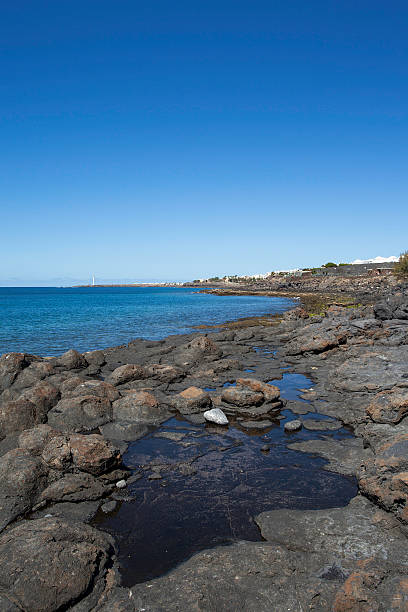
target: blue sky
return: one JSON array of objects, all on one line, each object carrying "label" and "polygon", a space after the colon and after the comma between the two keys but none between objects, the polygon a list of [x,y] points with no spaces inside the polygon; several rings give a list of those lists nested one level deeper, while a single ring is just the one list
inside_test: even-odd
[{"label": "blue sky", "polygon": [[408,127],[408,5],[401,1],[216,1],[61,0],[29,2],[2,3],[0,26],[0,284],[87,280],[93,272],[99,279],[184,279],[236,273],[243,274],[400,253],[408,248],[407,157]]}]

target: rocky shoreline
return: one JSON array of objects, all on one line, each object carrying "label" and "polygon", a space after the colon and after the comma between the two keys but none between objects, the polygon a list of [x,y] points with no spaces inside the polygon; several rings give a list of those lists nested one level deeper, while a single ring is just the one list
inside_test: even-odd
[{"label": "rocky shoreline", "polygon": [[[408,288],[393,286],[372,307],[359,295],[360,307],[330,306],[323,317],[299,307],[285,314],[278,325],[254,325],[208,333],[173,336],[157,342],[137,340],[123,346],[81,354],[71,350],[58,358],[46,359],[19,353],[4,354],[0,359],[0,472],[2,476],[0,498],[0,609],[8,612],[77,611],[243,610],[247,611],[296,610],[406,610],[408,606],[408,557],[406,539],[408,532],[408,428],[404,419],[408,411]],[[357,478],[359,493],[346,507],[321,510],[271,510],[255,517],[264,542],[242,541],[197,553],[164,576],[129,588],[122,586],[114,538],[88,524],[102,506],[122,499],[133,479],[141,477],[122,463],[127,446],[178,413],[197,425],[205,422],[205,412],[217,408],[241,426],[268,427],[284,408],[292,411],[294,420],[302,420],[305,411],[322,414],[355,430],[356,438],[338,439],[323,435],[317,440],[288,442],[289,448],[327,458],[326,469]],[[307,404],[283,399],[278,388],[265,383],[282,377],[283,371],[300,373],[313,380],[313,387],[302,392]],[[182,467],[188,479],[189,464]]]}]

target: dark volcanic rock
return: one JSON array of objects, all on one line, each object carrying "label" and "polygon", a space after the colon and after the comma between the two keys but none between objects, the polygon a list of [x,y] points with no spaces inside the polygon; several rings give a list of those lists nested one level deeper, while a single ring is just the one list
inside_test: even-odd
[{"label": "dark volcanic rock", "polygon": [[0,404],[0,439],[1,439],[14,432],[22,431],[38,422],[44,422],[44,417],[37,418],[37,410],[35,405],[31,402],[27,400],[22,400],[20,399]]},{"label": "dark volcanic rock", "polygon": [[29,365],[26,355],[23,353],[7,353],[0,356],[0,392],[10,386],[16,378],[19,372]]},{"label": "dark volcanic rock", "polygon": [[378,302],[374,305],[374,311],[375,315],[378,319],[385,320],[395,319],[404,320],[408,320],[408,298],[403,296],[399,297],[389,296],[385,300]]},{"label": "dark volcanic rock", "polygon": [[106,382],[98,380],[85,380],[87,381],[82,381],[69,391],[64,391],[64,397],[74,397],[87,396],[89,395],[108,399],[111,403],[120,397],[118,390],[112,385]]},{"label": "dark volcanic rock", "polygon": [[110,401],[106,398],[90,395],[81,396],[63,399],[48,413],[48,423],[53,427],[62,431],[72,431],[91,430],[112,420],[112,406]]},{"label": "dark volcanic rock", "polygon": [[145,391],[131,391],[125,396],[114,402],[113,407],[113,420],[121,422],[150,423],[154,424],[159,422],[168,415],[165,407],[160,406],[154,395]]},{"label": "dark volcanic rock", "polygon": [[88,364],[84,356],[74,349],[70,349],[62,355],[54,360],[53,362],[56,366],[61,368],[65,370],[73,370],[85,368],[89,365]]},{"label": "dark volcanic rock", "polygon": [[0,480],[1,484],[0,493],[0,531],[13,520],[31,508],[39,492],[45,485],[47,473],[45,467],[38,457],[34,457],[26,450],[19,448],[10,451],[0,458]]},{"label": "dark volcanic rock", "polygon": [[82,523],[69,523],[52,517],[30,521],[24,521],[0,536],[0,555],[2,570],[0,577],[0,587],[4,598],[18,607],[16,609],[28,612],[50,612],[56,610],[68,609],[83,598],[92,590],[94,594],[94,605],[105,588],[105,579],[114,551],[112,540],[106,535]]},{"label": "dark volcanic rock", "polygon": [[74,473],[72,474],[67,474],[44,489],[39,497],[39,501],[52,502],[76,502],[101,499],[111,488],[90,474],[84,473]]},{"label": "dark volcanic rock", "polygon": [[146,370],[142,366],[133,364],[126,364],[118,367],[113,371],[108,380],[112,385],[116,386],[127,383],[132,381],[144,379],[147,375]]},{"label": "dark volcanic rock", "polygon": [[151,364],[145,367],[148,378],[154,378],[158,380],[163,383],[170,383],[179,381],[183,379],[185,375],[184,371],[180,368],[174,367],[169,365],[159,364]]},{"label": "dark volcanic rock", "polygon": [[362,493],[383,507],[396,515],[402,521],[408,524],[408,432],[394,437],[377,449],[376,455],[364,461],[359,476],[359,486]]},{"label": "dark volcanic rock", "polygon": [[198,336],[188,343],[177,348],[173,354],[173,358],[176,364],[183,367],[192,365],[203,360],[208,361],[213,361],[219,359],[222,355],[222,351],[212,340],[205,336]]}]

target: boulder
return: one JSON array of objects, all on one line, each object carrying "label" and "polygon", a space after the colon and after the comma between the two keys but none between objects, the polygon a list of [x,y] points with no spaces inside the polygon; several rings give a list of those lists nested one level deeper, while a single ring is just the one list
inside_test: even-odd
[{"label": "boulder", "polygon": [[[55,610],[70,609],[92,590],[98,598],[104,592],[106,575],[114,554],[112,539],[107,535],[83,523],[68,522],[54,518],[44,518],[36,520],[23,521],[0,536],[0,555],[2,570],[0,577],[0,589],[3,596],[16,605],[16,609],[28,612],[50,612]],[[86,609],[94,608],[89,604]]]},{"label": "boulder", "polygon": [[9,387],[15,380],[19,372],[29,365],[29,363],[24,353],[6,353],[0,356],[0,392]]},{"label": "boulder", "polygon": [[42,450],[41,457],[47,467],[54,470],[63,471],[70,469],[72,466],[72,459],[71,448],[69,442],[69,438],[59,433],[50,437],[50,438],[44,446]]},{"label": "boulder", "polygon": [[91,474],[85,473],[74,473],[70,474],[66,474],[58,480],[53,482],[46,488],[42,491],[39,497],[40,501],[49,503],[62,502],[79,502],[100,499],[110,490],[107,486]]},{"label": "boulder", "polygon": [[209,394],[200,388],[192,386],[186,389],[180,393],[170,398],[170,405],[181,413],[184,414],[189,414],[201,412],[212,405],[212,402]]},{"label": "boulder", "polygon": [[54,365],[61,368],[65,370],[75,370],[85,368],[89,365],[88,364],[84,356],[74,349],[70,349],[59,357],[54,360]]},{"label": "boulder", "polygon": [[264,397],[264,401],[269,402],[275,402],[280,399],[280,389],[277,387],[254,379],[248,378],[238,378],[236,382],[238,386],[247,387],[253,391],[262,393]]},{"label": "boulder", "polygon": [[129,422],[158,423],[165,416],[166,412],[164,408],[159,406],[158,402],[154,396],[150,393],[145,391],[133,391],[113,403],[113,420],[121,422]]},{"label": "boulder", "polygon": [[376,318],[382,320],[398,319],[401,320],[408,320],[408,296],[389,296],[387,299],[380,301],[374,305],[374,313]]},{"label": "boulder", "polygon": [[52,428],[47,424],[41,424],[31,429],[24,430],[19,436],[18,441],[19,447],[24,449],[33,455],[41,455],[46,444],[53,438],[60,435],[60,433]]},{"label": "boulder", "polygon": [[21,399],[30,401],[36,406],[38,418],[45,418],[49,410],[58,402],[60,395],[59,391],[53,385],[46,381],[40,381],[32,387],[24,391],[20,397]]},{"label": "boulder", "polygon": [[112,420],[112,404],[107,398],[90,395],[81,396],[62,399],[58,403],[48,414],[48,423],[53,427],[62,431],[74,431],[91,430]]},{"label": "boulder", "polygon": [[257,406],[261,405],[264,401],[264,396],[262,392],[257,392],[247,387],[243,386],[239,386],[235,387],[231,386],[224,389],[221,397],[223,401],[229,404],[240,407],[251,406]]},{"label": "boulder", "polygon": [[180,368],[174,367],[169,365],[159,364],[150,364],[145,367],[147,377],[156,379],[163,383],[170,383],[179,381],[183,379],[185,375],[184,371]]},{"label": "boulder", "polygon": [[87,351],[84,355],[84,356],[86,360],[89,365],[90,366],[94,368],[98,368],[102,366],[106,363],[104,352],[101,350],[95,350],[93,351]]},{"label": "boulder", "polygon": [[107,399],[112,402],[118,399],[120,395],[117,389],[112,385],[106,382],[98,380],[85,380],[87,381],[82,381],[68,392],[64,392],[64,397],[77,397],[90,395]]},{"label": "boulder", "polygon": [[99,475],[120,466],[122,462],[121,454],[107,441],[101,435],[94,434],[90,435],[71,435],[69,439],[69,444],[72,455],[73,465],[80,470],[95,475]]},{"label": "boulder", "polygon": [[0,493],[0,531],[4,529],[11,521],[29,510],[32,506],[39,492],[43,489],[46,484],[47,472],[44,465],[38,457],[33,457],[26,449],[16,448],[8,452],[0,458],[0,480],[1,484]]},{"label": "boulder", "polygon": [[134,364],[127,364],[118,367],[113,371],[109,377],[108,382],[115,386],[127,383],[132,381],[139,380],[146,378],[146,370],[142,366]]},{"label": "boulder", "polygon": [[23,399],[19,399],[0,403],[0,439],[2,439],[11,433],[18,432],[31,427],[36,424],[46,421],[46,417],[31,401]]},{"label": "boulder", "polygon": [[20,372],[13,384],[13,388],[20,391],[29,387],[32,387],[41,380],[52,375],[54,373],[54,369],[52,365],[49,361],[40,361],[34,361]]}]

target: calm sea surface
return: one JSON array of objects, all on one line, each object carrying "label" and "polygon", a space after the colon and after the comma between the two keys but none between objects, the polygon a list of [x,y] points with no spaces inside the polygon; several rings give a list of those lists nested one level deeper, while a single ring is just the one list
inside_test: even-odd
[{"label": "calm sea surface", "polygon": [[82,352],[126,343],[135,338],[160,339],[171,334],[192,332],[192,327],[201,324],[218,324],[228,320],[271,313],[280,313],[293,306],[293,301],[286,298],[273,298],[254,296],[233,296],[225,297],[206,294],[190,288],[132,288],[123,287],[101,288],[0,288],[0,353],[15,351],[44,355],[57,355],[73,347]]}]

